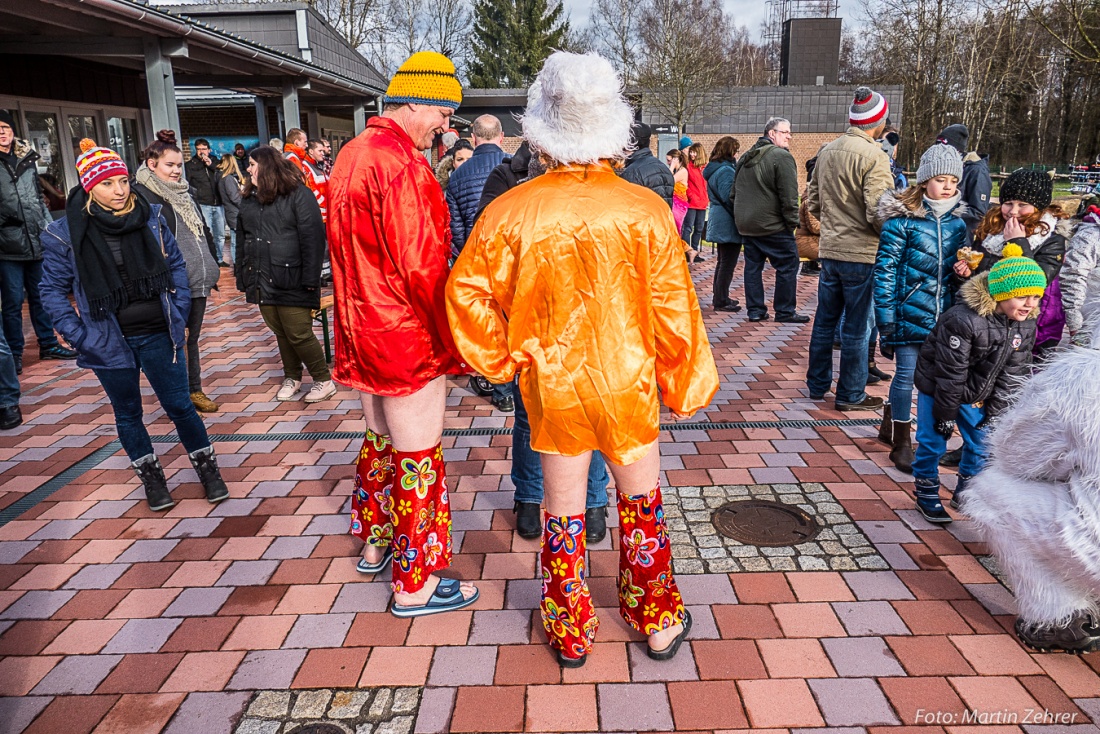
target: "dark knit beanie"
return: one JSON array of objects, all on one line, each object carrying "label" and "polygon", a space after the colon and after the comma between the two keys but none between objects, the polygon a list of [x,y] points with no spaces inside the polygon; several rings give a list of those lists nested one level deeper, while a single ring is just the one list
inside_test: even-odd
[{"label": "dark knit beanie", "polygon": [[635,122],[632,126],[631,131],[631,135],[637,148],[640,149],[650,147],[652,132],[650,126],[642,122]]},{"label": "dark knit beanie", "polygon": [[1047,208],[1051,204],[1053,193],[1053,182],[1050,176],[1045,172],[1020,168],[1014,171],[1005,179],[1000,188],[999,199],[1002,203],[1012,201],[1019,201],[1027,203],[1040,210]]},{"label": "dark knit beanie", "polygon": [[952,124],[944,129],[937,137],[938,142],[950,145],[960,152],[959,153],[964,156],[968,153],[969,137],[969,132],[967,127],[963,124]]},{"label": "dark knit beanie", "polygon": [[0,109],[0,123],[5,123],[9,126],[14,130],[15,128],[15,123],[14,118],[11,112],[4,109]]}]

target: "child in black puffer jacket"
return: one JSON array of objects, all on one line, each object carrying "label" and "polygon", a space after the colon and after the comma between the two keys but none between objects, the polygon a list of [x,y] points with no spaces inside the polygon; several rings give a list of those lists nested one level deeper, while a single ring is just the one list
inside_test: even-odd
[{"label": "child in black puffer jacket", "polygon": [[1012,243],[1005,245],[1001,258],[989,271],[969,279],[958,292],[959,303],[945,313],[921,348],[914,382],[918,390],[917,433],[918,448],[912,465],[917,505],[924,517],[934,523],[948,523],[952,521],[940,502],[938,464],[957,425],[964,441],[958,481],[951,504],[955,508],[967,482],[983,468],[986,459],[985,430],[1006,408],[1016,383],[1028,375],[1036,333],[1037,306],[1046,288],[1046,278],[1038,263],[1022,255],[1021,247]]}]

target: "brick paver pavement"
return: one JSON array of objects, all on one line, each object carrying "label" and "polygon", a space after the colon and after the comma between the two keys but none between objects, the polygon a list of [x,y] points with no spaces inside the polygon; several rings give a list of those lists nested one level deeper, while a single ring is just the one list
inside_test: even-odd
[{"label": "brick paver pavement", "polygon": [[[256,691],[324,689],[322,702],[354,700],[348,689],[371,687],[419,691],[414,731],[731,731],[968,732],[971,724],[1000,725],[989,731],[1064,734],[1100,732],[1100,656],[1030,655],[1011,635],[1012,597],[980,561],[986,550],[964,518],[945,528],[928,525],[913,511],[910,478],[894,471],[868,425],[789,427],[778,422],[857,419],[806,397],[803,380],[810,327],[747,322],[743,314],[704,313],[722,380],[721,390],[701,421],[776,424],[759,427],[679,428],[661,433],[665,485],[707,490],[713,487],[814,485],[829,492],[884,562],[882,569],[703,573],[681,575],[681,586],[696,623],[692,638],[673,663],[655,665],[615,612],[616,533],[591,548],[592,591],[604,623],[587,667],[563,671],[553,662],[537,618],[538,581],[533,577],[538,544],[514,535],[507,435],[449,435],[445,440],[458,551],[450,574],[479,581],[482,598],[472,609],[432,618],[400,621],[387,614],[388,586],[355,573],[358,544],[346,534],[346,507],[361,424],[352,392],[315,406],[273,402],[280,376],[274,339],[225,277],[204,328],[205,385],[222,409],[207,418],[233,499],[210,507],[178,443],[158,443],[178,505],[166,514],[151,514],[117,444],[109,408],[92,374],[62,362],[28,363],[23,376],[25,426],[0,435],[0,522],[0,590],[0,732],[230,732],[241,720]],[[507,429],[511,420],[468,391],[462,378],[450,387],[447,429]],[[694,272],[703,303],[708,303],[712,261]],[[802,311],[812,313],[816,280],[800,280]],[[172,430],[161,410],[150,410],[151,431],[163,435]],[[279,723],[248,718],[241,730],[278,731]],[[399,731],[392,721],[376,731]]]}]

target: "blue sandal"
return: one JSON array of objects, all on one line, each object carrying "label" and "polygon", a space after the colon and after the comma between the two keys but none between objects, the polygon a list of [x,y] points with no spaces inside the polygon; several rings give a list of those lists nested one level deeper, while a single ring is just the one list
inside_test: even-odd
[{"label": "blue sandal", "polygon": [[364,574],[377,574],[384,570],[392,559],[392,548],[387,548],[384,552],[383,556],[380,561],[374,564],[369,563],[365,559],[360,558],[356,566],[356,570]]},{"label": "blue sandal", "polygon": [[400,618],[407,618],[423,616],[462,609],[476,602],[479,597],[479,592],[475,590],[474,596],[465,599],[461,592],[460,581],[456,579],[441,579],[427,603],[417,606],[408,606],[391,603],[390,610],[393,615]]}]

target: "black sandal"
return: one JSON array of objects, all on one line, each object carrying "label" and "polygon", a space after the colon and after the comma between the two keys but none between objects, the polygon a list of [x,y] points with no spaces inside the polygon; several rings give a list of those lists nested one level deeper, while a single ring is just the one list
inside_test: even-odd
[{"label": "black sandal", "polygon": [[573,669],[582,667],[585,665],[587,658],[587,654],[583,655],[578,658],[566,657],[559,649],[556,653],[556,657],[559,664],[562,668],[566,668]]},{"label": "black sandal", "polygon": [[661,650],[655,650],[646,645],[647,654],[652,660],[663,661],[671,660],[676,654],[692,628],[692,618],[689,611],[685,608],[685,618],[683,624],[683,629],[679,635],[667,646]]}]

